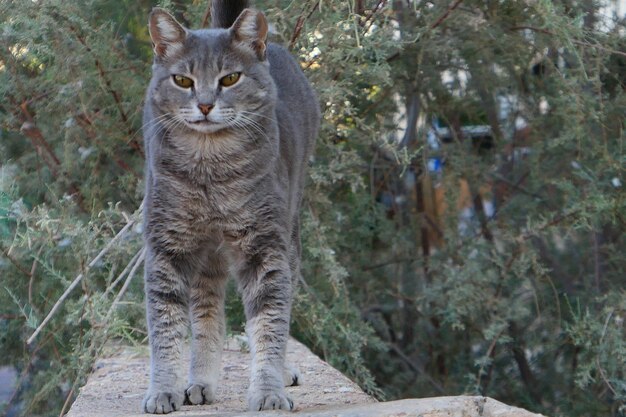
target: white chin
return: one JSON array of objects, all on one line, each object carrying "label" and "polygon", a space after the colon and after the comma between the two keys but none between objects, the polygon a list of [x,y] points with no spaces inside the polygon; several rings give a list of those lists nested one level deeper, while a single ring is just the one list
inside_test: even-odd
[{"label": "white chin", "polygon": [[207,134],[210,133],[215,133],[225,128],[226,127],[220,124],[208,123],[187,123],[187,126],[191,129],[198,132]]}]

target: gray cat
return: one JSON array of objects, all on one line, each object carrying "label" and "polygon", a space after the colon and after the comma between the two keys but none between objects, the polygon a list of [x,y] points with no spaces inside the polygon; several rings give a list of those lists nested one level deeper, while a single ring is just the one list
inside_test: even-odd
[{"label": "gray cat", "polygon": [[[292,299],[300,272],[299,216],[307,163],[312,152],[320,121],[319,106],[312,88],[287,49],[266,42],[268,27],[263,13],[246,8],[248,1],[214,0],[212,30],[187,30],[163,9],[152,10],[149,27],[155,54],[152,79],[147,92],[144,114],[144,135],[147,159],[144,219],[146,252],[145,285],[151,360],[150,386],[143,405],[146,412],[160,414],[178,410],[183,403],[207,404],[215,400],[225,328],[224,315],[225,284],[230,273],[236,277],[247,317],[246,327],[252,359],[248,402],[250,410],[293,409],[293,403],[286,395],[284,386],[299,382],[297,372],[286,372],[284,360]],[[178,362],[189,322],[192,330],[191,359],[188,382]]]}]

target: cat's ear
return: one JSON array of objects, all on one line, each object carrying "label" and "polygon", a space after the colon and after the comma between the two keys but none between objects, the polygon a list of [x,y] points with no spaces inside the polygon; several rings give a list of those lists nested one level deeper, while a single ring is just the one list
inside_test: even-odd
[{"label": "cat's ear", "polygon": [[162,58],[173,57],[182,49],[187,33],[184,27],[178,23],[174,17],[164,10],[159,8],[153,8],[149,17],[149,32],[154,47],[154,51],[157,56]]},{"label": "cat's ear", "polygon": [[261,61],[265,59],[266,43],[268,31],[268,25],[265,16],[262,12],[250,9],[244,9],[230,29],[233,34],[234,40],[246,48],[251,49]]}]

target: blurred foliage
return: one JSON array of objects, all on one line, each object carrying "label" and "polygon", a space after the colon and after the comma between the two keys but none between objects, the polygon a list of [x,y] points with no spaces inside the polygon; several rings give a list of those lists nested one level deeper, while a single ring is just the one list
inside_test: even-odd
[{"label": "blurred foliage", "polygon": [[[626,413],[626,289],[624,169],[624,115],[626,111],[626,45],[624,20],[610,14],[609,1],[518,1],[452,0],[444,2],[369,0],[331,1],[258,0],[255,4],[269,15],[275,41],[290,45],[319,94],[325,116],[303,208],[304,279],[294,307],[292,333],[374,395],[387,399],[439,395],[480,394],[552,416],[617,416]],[[0,364],[15,366],[19,373],[18,388],[5,411],[22,415],[58,415],[73,400],[104,343],[112,339],[145,344],[140,260],[141,230],[136,211],[141,203],[143,158],[140,116],[143,96],[150,74],[151,50],[145,20],[153,1],[56,0],[24,1],[0,0],[0,275]],[[207,1],[172,0],[160,2],[190,27],[201,27]],[[30,346],[26,340],[79,273],[85,276]],[[230,332],[240,332],[244,318],[235,290],[230,288],[228,308]],[[129,221],[132,226],[91,269],[88,264]],[[467,128],[478,125],[490,132],[477,142]]]}]

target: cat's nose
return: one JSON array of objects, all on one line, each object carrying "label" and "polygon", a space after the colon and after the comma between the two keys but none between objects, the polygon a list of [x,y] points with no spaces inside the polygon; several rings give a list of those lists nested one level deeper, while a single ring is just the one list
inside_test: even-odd
[{"label": "cat's nose", "polygon": [[198,104],[198,107],[204,116],[208,115],[214,106],[213,104]]}]

